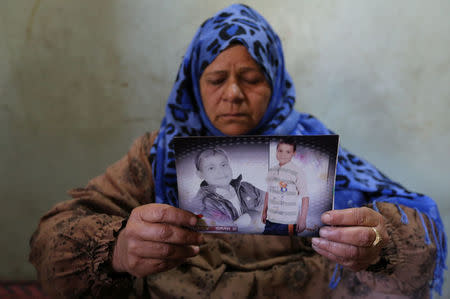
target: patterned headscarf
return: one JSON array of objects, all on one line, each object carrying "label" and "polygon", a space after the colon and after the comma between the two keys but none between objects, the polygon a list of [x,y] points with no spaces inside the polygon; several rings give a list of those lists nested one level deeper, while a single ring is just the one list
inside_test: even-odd
[{"label": "patterned headscarf", "polygon": [[[233,44],[241,44],[246,47],[250,55],[261,67],[272,89],[272,95],[267,109],[260,123],[247,134],[270,135],[316,135],[333,133],[313,116],[294,111],[295,90],[291,79],[285,68],[284,58],[280,39],[265,19],[256,11],[245,5],[235,4],[220,11],[201,25],[188,48],[180,67],[175,83],[168,99],[165,113],[158,136],[151,150],[150,156],[155,184],[156,202],[178,206],[175,161],[173,142],[174,136],[219,136],[224,135],[212,125],[205,112],[201,99],[199,81],[204,69],[223,51]],[[436,204],[428,196],[410,192],[386,177],[372,165],[341,148],[339,154],[335,192],[335,207],[339,209],[344,208],[365,206],[371,203],[376,210],[376,201],[394,203],[402,216],[402,222],[406,225],[408,220],[400,205],[404,205],[416,209],[422,220],[427,244],[434,242],[438,249],[434,280],[431,288],[441,292],[447,251],[445,233]],[[428,217],[437,228],[428,233],[423,217]]]}]

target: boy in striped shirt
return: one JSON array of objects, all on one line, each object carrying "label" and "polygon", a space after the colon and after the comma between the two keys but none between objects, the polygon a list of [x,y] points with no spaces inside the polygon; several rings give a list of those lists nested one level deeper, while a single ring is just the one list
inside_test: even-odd
[{"label": "boy in striped shirt", "polygon": [[287,139],[283,139],[277,144],[276,159],[280,162],[276,166],[269,169],[267,179],[268,189],[266,193],[262,217],[262,222],[266,225],[263,234],[274,235],[292,235],[301,233],[306,227],[306,218],[309,204],[309,200],[306,182],[306,176],[302,169],[296,164],[292,160],[296,152],[296,143]]}]

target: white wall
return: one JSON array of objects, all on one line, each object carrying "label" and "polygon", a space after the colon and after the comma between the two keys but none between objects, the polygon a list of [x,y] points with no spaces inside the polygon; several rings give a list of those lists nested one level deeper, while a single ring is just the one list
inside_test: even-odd
[{"label": "white wall", "polygon": [[[3,207],[0,213],[1,240],[0,279],[31,279],[35,277],[33,268],[27,264],[28,240],[40,216],[55,203],[66,198],[65,189],[84,185],[88,179],[103,172],[104,168],[124,154],[132,140],[146,131],[158,128],[167,98],[182,56],[195,31],[204,19],[232,1],[136,1],[103,0],[92,1],[22,0],[2,0],[0,5],[0,199]],[[448,231],[450,231],[450,206],[447,189],[450,172],[450,160],[447,155],[450,148],[450,121],[446,114],[450,109],[450,34],[450,1],[385,1],[278,1],[244,1],[260,11],[271,23],[282,39],[288,68],[297,88],[297,108],[315,115],[340,134],[343,146],[371,161],[387,174],[409,188],[432,196],[438,203]],[[444,295],[450,296],[449,283],[445,284]]]}]

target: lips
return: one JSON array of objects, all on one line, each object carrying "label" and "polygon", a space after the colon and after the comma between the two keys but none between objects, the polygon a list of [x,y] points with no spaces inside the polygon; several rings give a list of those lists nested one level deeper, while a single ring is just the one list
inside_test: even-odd
[{"label": "lips", "polygon": [[224,114],[218,115],[222,118],[243,118],[248,116],[248,114],[244,113],[227,113],[229,114]]}]

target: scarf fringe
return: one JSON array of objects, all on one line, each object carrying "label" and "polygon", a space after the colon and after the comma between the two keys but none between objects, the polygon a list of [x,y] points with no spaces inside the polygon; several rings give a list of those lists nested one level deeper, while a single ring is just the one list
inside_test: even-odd
[{"label": "scarf fringe", "polygon": [[379,213],[379,210],[376,204],[378,202],[375,200],[372,201],[373,207],[372,206],[373,210],[374,210]]},{"label": "scarf fringe", "polygon": [[428,229],[425,223],[422,213],[416,208],[415,209],[416,211],[419,216],[420,220],[421,220],[422,226],[425,232],[425,244],[429,245],[431,242],[429,235]]},{"label": "scarf fringe", "polygon": [[[431,297],[432,299],[432,291],[435,290],[442,297],[443,276],[443,272],[447,267],[445,262],[446,260],[446,254],[447,250],[445,240],[443,243],[443,239],[437,237],[436,232],[435,226],[431,218],[427,213],[426,215],[429,221],[431,227],[432,233],[436,245],[437,253],[436,264],[434,272],[434,278],[430,285]],[[438,231],[438,233],[441,237],[443,235],[443,231]]]},{"label": "scarf fringe", "polygon": [[329,288],[333,290],[337,287],[341,279],[342,275],[342,269],[343,269],[342,265],[338,264],[336,264],[329,284]]},{"label": "scarf fringe", "polygon": [[396,204],[396,206],[399,211],[401,215],[401,222],[404,224],[409,224],[409,222],[408,218],[406,214],[400,206],[399,204]]}]

